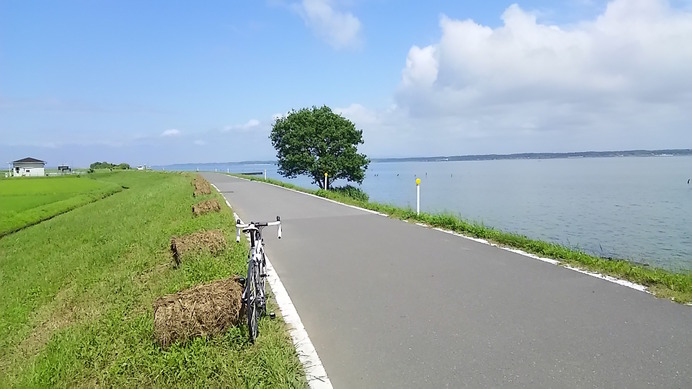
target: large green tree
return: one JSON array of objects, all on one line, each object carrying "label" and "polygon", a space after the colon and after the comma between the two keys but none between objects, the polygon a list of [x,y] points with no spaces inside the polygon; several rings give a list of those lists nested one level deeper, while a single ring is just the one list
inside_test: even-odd
[{"label": "large green tree", "polygon": [[329,107],[325,106],[318,108],[314,106],[310,109],[304,108],[297,111],[293,110],[287,116],[277,118],[273,126],[270,136],[273,145],[277,152],[279,173],[288,178],[293,178],[299,175],[309,175],[320,188],[324,188],[324,174],[328,173],[328,187],[334,180],[341,179],[362,184],[369,161],[365,154],[358,153],[357,146],[363,144],[362,131],[357,129],[351,121],[333,112]]}]

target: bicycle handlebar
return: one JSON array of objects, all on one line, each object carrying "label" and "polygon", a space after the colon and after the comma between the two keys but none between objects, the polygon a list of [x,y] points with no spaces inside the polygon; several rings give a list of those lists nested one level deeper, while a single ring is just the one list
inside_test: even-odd
[{"label": "bicycle handlebar", "polygon": [[280,218],[278,215],[275,222],[252,222],[252,221],[248,224],[241,224],[240,220],[236,221],[237,234],[236,238],[236,242],[240,242],[240,230],[260,229],[264,227],[271,226],[278,226],[278,239],[281,239],[282,235],[282,230],[281,225]]}]

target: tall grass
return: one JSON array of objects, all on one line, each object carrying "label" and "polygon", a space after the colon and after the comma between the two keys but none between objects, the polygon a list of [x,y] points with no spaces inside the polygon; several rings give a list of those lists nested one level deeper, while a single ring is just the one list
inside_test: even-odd
[{"label": "tall grass", "polygon": [[[645,266],[620,259],[609,259],[597,257],[584,252],[553,243],[536,240],[517,234],[504,232],[478,223],[467,221],[454,214],[441,214],[421,213],[417,215],[414,209],[397,207],[393,205],[364,201],[359,198],[350,197],[348,193],[307,189],[272,179],[266,179],[268,183],[297,190],[382,213],[394,218],[413,221],[453,231],[471,237],[483,239],[498,245],[517,249],[540,256],[558,260],[563,264],[619,278],[647,286],[649,291],[660,298],[669,298],[680,303],[692,303],[692,272],[684,273],[677,273],[658,268]],[[264,179],[251,176],[236,175],[244,178],[257,181],[265,181]]]},{"label": "tall grass", "polygon": [[[248,343],[245,327],[232,328],[223,336],[211,339],[198,339],[182,345],[177,344],[165,351],[155,344],[153,337],[153,301],[160,296],[199,284],[245,272],[247,242],[236,243],[233,217],[229,209],[199,217],[192,217],[191,206],[201,199],[193,199],[190,176],[171,173],[121,172],[103,175],[98,179],[129,189],[0,239],[0,367],[0,386],[22,387],[69,386],[150,387],[305,387],[305,380],[295,350],[280,319],[260,321],[261,334],[255,345]],[[221,255],[200,254],[186,261],[177,269],[172,266],[169,245],[171,236],[215,228],[223,230],[229,243],[227,250]]]}]

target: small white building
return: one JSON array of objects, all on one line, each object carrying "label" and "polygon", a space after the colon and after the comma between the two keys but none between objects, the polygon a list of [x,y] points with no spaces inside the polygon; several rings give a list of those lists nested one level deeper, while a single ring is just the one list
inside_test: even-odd
[{"label": "small white building", "polygon": [[13,162],[12,174],[16,177],[21,176],[45,176],[45,162],[31,157],[27,157]]}]

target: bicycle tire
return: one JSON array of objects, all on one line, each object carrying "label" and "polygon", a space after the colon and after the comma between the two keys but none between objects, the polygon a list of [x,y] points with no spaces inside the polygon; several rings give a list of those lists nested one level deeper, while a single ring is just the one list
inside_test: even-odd
[{"label": "bicycle tire", "polygon": [[266,299],[267,301],[266,292],[266,255],[263,248],[259,251],[261,252],[261,259],[259,262],[258,281],[259,301],[260,313],[260,317],[266,313]]},{"label": "bicycle tire", "polygon": [[248,333],[250,342],[253,344],[258,335],[259,308],[257,304],[258,291],[257,290],[258,285],[257,282],[257,269],[252,260],[248,263],[248,275],[246,281],[246,311],[248,323]]}]

